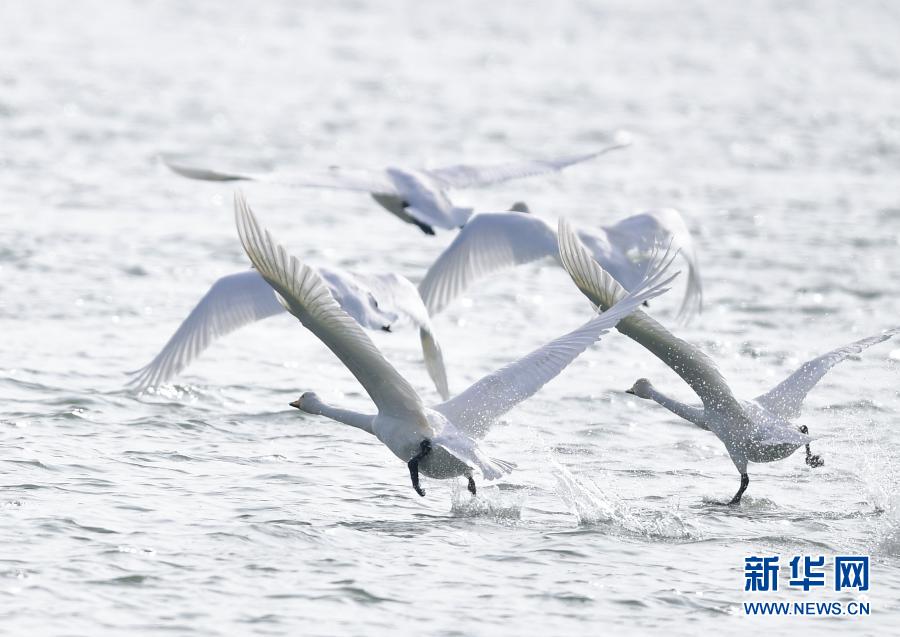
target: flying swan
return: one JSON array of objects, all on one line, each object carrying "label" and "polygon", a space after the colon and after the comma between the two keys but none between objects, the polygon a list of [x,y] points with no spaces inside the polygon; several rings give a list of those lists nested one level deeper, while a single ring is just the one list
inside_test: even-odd
[{"label": "flying swan", "polygon": [[165,164],[174,172],[187,178],[210,181],[261,181],[297,187],[323,188],[367,192],[384,208],[405,222],[415,225],[428,235],[435,234],[434,228],[454,229],[465,225],[474,209],[453,205],[446,191],[452,189],[481,187],[510,180],[559,171],[569,166],[583,162],[628,145],[622,142],[591,153],[547,159],[540,159],[489,165],[456,165],[434,169],[407,169],[392,167],[377,171],[364,171],[333,168],[325,174],[311,176],[293,171],[279,171],[261,174],[220,171],[186,165],[164,156]]},{"label": "flying swan", "polygon": [[[812,440],[805,425],[797,429],[790,422],[799,416],[805,396],[831,368],[848,357],[885,340],[900,332],[900,327],[887,330],[877,335],[851,343],[807,362],[776,387],[750,401],[737,400],[713,361],[698,348],[675,336],[644,312],[639,310],[617,323],[617,329],[643,346],[669,366],[689,385],[702,401],[702,407],[681,403],[656,390],[647,379],[639,379],[628,392],[641,398],[653,400],[675,414],[714,434],[722,441],[741,476],[739,489],[729,504],[738,504],[749,483],[748,462],[762,463],[785,459],[805,444],[807,464],[814,468],[825,464],[820,457],[811,453],[809,445]],[[563,265],[575,283],[591,302],[602,309],[609,307],[625,295],[625,291],[594,259],[565,220],[561,219],[559,225],[560,249]]]},{"label": "flying swan", "polygon": [[312,392],[303,393],[291,406],[311,414],[322,415],[374,435],[408,466],[413,487],[420,496],[425,494],[419,483],[419,473],[439,479],[467,476],[469,492],[476,493],[473,471],[478,470],[486,481],[496,479],[512,470],[512,464],[489,457],[476,441],[485,435],[493,421],[517,404],[535,393],[620,320],[645,300],[662,294],[673,277],[663,280],[666,263],[654,268],[645,281],[612,308],[573,331],[549,343],[521,359],[485,377],[457,396],[431,408],[425,407],[414,389],[384,357],[369,338],[334,300],[321,276],[313,269],[289,255],[258,224],[243,195],[238,192],[235,196],[235,212],[239,238],[245,251],[260,275],[274,288],[289,311],[333,352],[361,384],[377,407],[377,415],[365,414],[326,405]]},{"label": "flying swan", "polygon": [[[271,287],[258,272],[251,270],[225,276],[217,280],[194,308],[162,349],[148,365],[134,372],[129,384],[139,390],[164,383],[179,373],[217,339],[251,323],[286,312]],[[449,398],[448,382],[441,349],[433,329],[427,312],[415,286],[407,278],[394,274],[368,275],[321,267],[316,270],[336,302],[363,327],[372,330],[392,331],[396,325],[410,324],[418,328],[427,370],[442,398]]]},{"label": "flying swan", "polygon": [[[552,257],[559,263],[559,248],[555,229],[544,220],[530,213],[527,206],[521,202],[514,205],[511,211],[496,213],[479,213],[471,219],[431,266],[419,286],[419,290],[431,316],[435,316],[479,279],[499,270],[528,263],[546,257]],[[673,209],[660,209],[637,214],[592,233],[580,230],[579,237],[589,248],[594,259],[628,291],[642,280],[649,256],[657,245],[669,245],[680,253],[688,264],[688,278],[679,318],[686,319],[700,311],[702,304],[702,287],[698,262],[691,235],[680,213]]]}]

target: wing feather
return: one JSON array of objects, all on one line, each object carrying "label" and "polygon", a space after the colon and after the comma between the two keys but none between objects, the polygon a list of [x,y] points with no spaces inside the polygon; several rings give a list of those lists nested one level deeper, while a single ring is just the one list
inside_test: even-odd
[{"label": "wing feather", "polygon": [[[641,310],[637,310],[617,324],[617,329],[643,346],[674,370],[697,394],[707,408],[743,414],[743,409],[732,393],[726,381],[713,361],[697,347],[675,336],[668,330]],[[559,224],[559,246],[562,263],[578,287],[592,303],[602,309],[607,309],[626,294],[625,289],[595,261],[568,223],[561,218]]]},{"label": "wing feather", "polygon": [[499,270],[534,261],[557,253],[557,243],[554,231],[547,223],[531,214],[515,212],[477,214],[467,223],[429,269],[418,288],[428,310],[432,316],[440,312],[477,280]]},{"label": "wing feather", "polygon": [[771,390],[755,399],[760,405],[783,418],[792,419],[800,415],[802,404],[808,393],[830,369],[850,356],[860,353],[867,348],[889,339],[900,332],[900,327],[895,327],[873,336],[859,340],[824,354],[805,363],[787,378]]},{"label": "wing feather", "polygon": [[702,310],[702,283],[700,274],[699,261],[692,236],[682,216],[677,210],[669,208],[648,211],[631,216],[605,229],[609,240],[624,252],[634,248],[642,254],[650,253],[657,244],[668,244],[684,258],[688,266],[686,290],[678,316],[679,321],[687,321]]},{"label": "wing feather", "polygon": [[298,171],[276,171],[265,173],[211,169],[164,156],[164,163],[174,172],[186,178],[205,181],[256,181],[287,186],[358,191],[388,196],[399,195],[395,187],[383,171],[379,172],[333,168],[323,173],[302,173]]},{"label": "wing feather", "polygon": [[518,403],[533,395],[548,382],[554,378],[593,343],[646,300],[664,293],[675,274],[662,280],[669,262],[650,272],[644,281],[631,292],[625,295],[609,309],[578,328],[550,342],[520,359],[486,376],[454,398],[435,407],[462,431],[471,436],[482,437],[494,421]]},{"label": "wing feather", "polygon": [[248,324],[285,312],[268,283],[255,270],[225,276],[217,280],[185,319],[163,348],[148,365],[134,372],[129,384],[139,390],[164,383],[178,374],[203,352],[213,341]]},{"label": "wing feather", "polygon": [[521,178],[559,171],[569,166],[587,161],[617,149],[623,148],[629,144],[616,144],[591,153],[571,155],[548,159],[537,159],[489,165],[473,165],[461,164],[425,171],[445,188],[458,188],[481,187],[513,179]]},{"label": "wing feather", "polygon": [[382,414],[403,420],[427,437],[433,436],[434,432],[428,422],[420,398],[412,387],[385,358],[357,323],[336,302],[324,281],[315,269],[302,263],[274,241],[269,233],[261,229],[242,193],[235,193],[235,213],[239,236],[246,253],[258,271],[280,296],[290,312],[334,353],[363,386]]}]

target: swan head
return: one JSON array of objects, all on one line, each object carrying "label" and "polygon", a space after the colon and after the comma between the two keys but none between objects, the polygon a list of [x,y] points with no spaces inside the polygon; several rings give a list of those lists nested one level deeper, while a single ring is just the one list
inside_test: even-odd
[{"label": "swan head", "polygon": [[510,207],[509,211],[524,213],[530,213],[530,209],[526,203],[522,201],[517,201]]},{"label": "swan head", "polygon": [[321,408],[323,404],[315,392],[305,392],[296,400],[290,403],[291,406],[305,412],[313,414],[321,414]]},{"label": "swan head", "polygon": [[636,381],[630,389],[626,390],[626,393],[631,394],[643,399],[650,399],[651,397],[650,393],[653,388],[649,380],[645,378],[641,378]]}]

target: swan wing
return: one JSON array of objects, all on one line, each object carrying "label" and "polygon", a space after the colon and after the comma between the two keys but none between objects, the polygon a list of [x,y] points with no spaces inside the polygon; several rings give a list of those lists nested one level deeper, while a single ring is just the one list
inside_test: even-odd
[{"label": "swan wing", "polygon": [[664,278],[667,263],[650,272],[642,283],[607,310],[575,330],[552,341],[522,358],[486,376],[458,395],[434,408],[445,415],[456,427],[468,435],[478,437],[483,436],[494,421],[514,406],[533,395],[548,382],[554,378],[593,343],[646,300],[663,294],[675,275]]},{"label": "swan wing", "polygon": [[432,437],[434,432],[427,419],[421,400],[413,388],[384,357],[360,326],[335,301],[325,282],[315,269],[302,263],[274,241],[268,231],[262,230],[242,193],[235,193],[235,213],[239,236],[246,253],[258,271],[280,296],[287,309],[334,353],[363,386],[382,414],[403,420],[425,437]]},{"label": "swan wing", "polygon": [[548,159],[536,159],[487,165],[473,165],[461,164],[424,171],[445,188],[458,188],[481,187],[510,180],[559,171],[569,166],[587,161],[617,149],[623,148],[629,144],[616,144],[591,153],[571,155]]},{"label": "swan wing", "polygon": [[276,171],[264,173],[211,169],[178,159],[163,157],[167,167],[177,174],[191,179],[207,181],[256,181],[298,187],[320,188],[356,191],[396,196],[398,192],[393,184],[382,171],[378,172],[342,169],[334,167],[323,173],[315,174],[302,173],[295,171]]},{"label": "swan wing", "polygon": [[[640,309],[618,322],[617,329],[643,346],[663,361],[687,382],[708,408],[743,414],[743,409],[733,394],[714,362],[696,346],[676,337],[668,330]],[[559,246],[561,261],[574,282],[590,301],[602,310],[609,308],[626,295],[625,289],[596,262],[566,220],[561,218],[559,222]]]},{"label": "swan wing", "polygon": [[900,332],[900,327],[895,327],[873,336],[859,340],[824,354],[805,363],[787,378],[768,392],[757,397],[755,401],[771,412],[785,419],[793,419],[800,415],[802,404],[808,393],[830,369],[850,356],[861,352],[869,347],[882,342]]},{"label": "swan wing", "polygon": [[528,213],[504,212],[500,213],[478,213],[467,223],[429,269],[419,287],[420,294],[432,316],[440,312],[475,281],[493,272],[556,254],[558,249],[555,232],[546,222]]},{"label": "swan wing", "polygon": [[142,389],[164,383],[182,371],[216,339],[249,324],[286,311],[277,299],[270,285],[255,270],[225,276],[217,280],[194,308],[161,350],[148,365],[134,372],[129,384],[138,389]]},{"label": "swan wing", "polygon": [[426,308],[415,285],[404,277],[393,273],[381,274],[366,274],[356,273],[352,275],[367,292],[366,297],[370,311],[379,312],[384,319],[392,315],[394,319],[378,326],[382,329],[390,329],[395,321],[408,321],[419,329],[420,339],[426,368],[440,395],[445,401],[449,396],[449,387],[442,351]]},{"label": "swan wing", "polygon": [[685,322],[702,310],[702,284],[698,258],[693,239],[682,216],[677,210],[669,208],[649,211],[631,216],[605,229],[610,242],[624,253],[634,250],[642,256],[637,266],[643,266],[647,256],[659,244],[668,245],[685,259],[688,267],[685,295],[677,318]]}]

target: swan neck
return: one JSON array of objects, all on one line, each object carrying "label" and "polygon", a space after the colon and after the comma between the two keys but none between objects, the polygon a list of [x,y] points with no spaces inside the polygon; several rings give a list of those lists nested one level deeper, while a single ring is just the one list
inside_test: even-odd
[{"label": "swan neck", "polygon": [[374,416],[331,406],[320,402],[315,413],[350,426],[363,430],[369,433],[374,434],[372,423]]},{"label": "swan neck", "polygon": [[650,388],[647,392],[651,399],[678,416],[695,424],[702,424],[703,409],[697,407],[691,406],[669,397],[654,388]]}]

